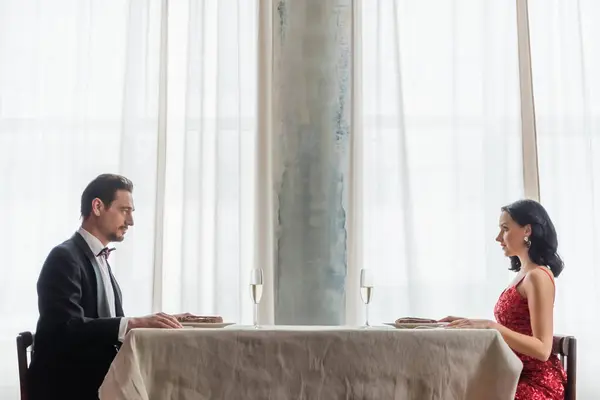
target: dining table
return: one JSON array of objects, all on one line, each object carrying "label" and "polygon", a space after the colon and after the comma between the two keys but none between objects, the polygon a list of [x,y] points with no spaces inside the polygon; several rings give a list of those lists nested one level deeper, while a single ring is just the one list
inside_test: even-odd
[{"label": "dining table", "polygon": [[128,333],[99,390],[100,400],[140,400],[263,399],[354,399],[452,400],[513,400],[523,364],[495,329],[399,329],[394,326],[351,327],[337,326],[250,326],[232,325],[217,328],[151,329],[134,329]]}]

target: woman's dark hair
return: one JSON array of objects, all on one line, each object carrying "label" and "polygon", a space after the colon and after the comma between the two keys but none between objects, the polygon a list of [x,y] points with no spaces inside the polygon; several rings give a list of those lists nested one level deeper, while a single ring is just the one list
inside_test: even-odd
[{"label": "woman's dark hair", "polygon": [[[532,200],[526,199],[517,201],[509,205],[502,207],[501,210],[507,212],[516,223],[523,227],[529,224],[531,227],[531,233],[529,237],[530,246],[528,252],[529,257],[535,264],[549,267],[555,277],[558,277],[564,268],[564,264],[557,252],[558,242],[556,231],[554,226],[548,214],[542,205]],[[511,256],[511,266],[510,270],[518,272],[521,268],[521,262],[517,256]]]}]

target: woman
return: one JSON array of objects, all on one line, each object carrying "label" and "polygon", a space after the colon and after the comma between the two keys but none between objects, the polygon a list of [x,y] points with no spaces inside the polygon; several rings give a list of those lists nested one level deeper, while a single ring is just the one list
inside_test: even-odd
[{"label": "woman", "polygon": [[530,200],[521,200],[502,208],[499,225],[501,230],[496,238],[505,253],[511,260],[511,270],[518,273],[511,285],[502,292],[495,306],[494,313],[497,322],[482,320],[447,317],[440,321],[450,322],[449,327],[454,328],[487,329],[497,329],[523,363],[523,368],[516,391],[515,400],[564,400],[564,385],[566,381],[566,374],[558,358],[551,354],[553,342],[553,309],[555,294],[555,279],[563,269],[563,263],[557,252],[557,237],[555,229],[545,209],[537,202]]}]

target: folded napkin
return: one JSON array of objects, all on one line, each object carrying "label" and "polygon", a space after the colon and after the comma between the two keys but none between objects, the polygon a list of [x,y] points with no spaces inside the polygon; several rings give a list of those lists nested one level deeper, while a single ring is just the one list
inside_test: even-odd
[{"label": "folded napkin", "polygon": [[221,316],[200,316],[190,315],[186,315],[184,316],[179,316],[178,315],[177,320],[182,323],[223,323],[223,320]]},{"label": "folded napkin", "polygon": [[400,317],[402,318],[398,318],[395,322],[397,324],[414,324],[427,323],[425,324],[434,323],[438,323],[438,321],[433,319],[420,318],[416,317]]}]

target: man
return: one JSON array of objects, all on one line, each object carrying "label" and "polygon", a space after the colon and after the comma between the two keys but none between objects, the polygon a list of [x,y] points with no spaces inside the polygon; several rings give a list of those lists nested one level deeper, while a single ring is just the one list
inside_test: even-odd
[{"label": "man", "polygon": [[119,175],[103,174],[94,179],[85,189],[81,197],[81,213],[83,220],[81,227],[71,238],[51,250],[43,266],[37,284],[39,316],[35,338],[35,343],[29,373],[31,400],[46,399],[75,399],[79,400],[98,399],[98,390],[123,338],[129,330],[142,327],[159,328],[182,328],[175,317],[161,313],[140,318],[124,318],[121,291],[112,273],[107,260],[111,249],[106,246],[111,242],[119,242],[123,240],[129,227],[133,225],[134,206],[132,197],[133,185],[131,181]]}]

